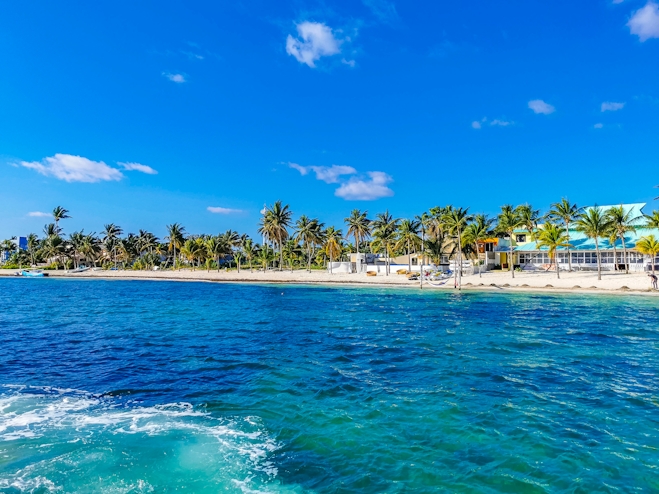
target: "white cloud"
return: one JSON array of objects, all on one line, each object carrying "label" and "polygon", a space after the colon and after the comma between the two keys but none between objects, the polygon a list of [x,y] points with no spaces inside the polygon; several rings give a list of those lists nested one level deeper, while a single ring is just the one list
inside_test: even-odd
[{"label": "white cloud", "polygon": [[528,108],[533,111],[537,114],[543,114],[547,115],[552,113],[555,111],[555,107],[547,103],[542,100],[532,100],[528,102]]},{"label": "white cloud", "polygon": [[357,170],[353,167],[341,165],[333,165],[329,167],[321,166],[309,166],[305,167],[295,163],[289,163],[289,167],[293,168],[299,171],[303,176],[308,174],[312,170],[315,174],[317,179],[329,184],[330,183],[338,183],[341,176],[356,174]]},{"label": "white cloud", "polygon": [[480,121],[473,121],[471,125],[473,129],[481,129],[484,125],[495,126],[499,126],[506,127],[514,124],[514,122],[501,119],[495,119],[488,122],[487,117],[483,117]]},{"label": "white cloud", "polygon": [[610,111],[616,111],[622,109],[625,105],[624,101],[623,103],[613,102],[603,102],[601,105],[601,112]]},{"label": "white cloud", "polygon": [[183,74],[164,72],[163,71],[162,75],[171,81],[177,83],[183,83],[187,82],[186,78]]},{"label": "white cloud", "polygon": [[289,162],[289,167],[295,169],[300,172],[301,175],[307,175],[309,170],[307,168],[296,163]]},{"label": "white cloud", "polygon": [[29,211],[28,216],[33,217],[51,217],[52,215],[51,213],[36,211],[34,212],[30,212]]},{"label": "white cloud", "polygon": [[356,61],[354,60],[347,60],[344,58],[343,60],[342,58],[342,63],[351,67],[354,68],[356,64]]},{"label": "white cloud", "polygon": [[123,175],[120,170],[110,167],[101,161],[93,161],[83,157],[65,154],[55,154],[54,156],[45,158],[40,162],[20,162],[21,166],[32,169],[45,176],[52,176],[58,179],[70,182],[79,182],[94,183],[102,181],[118,181],[122,179]]},{"label": "white cloud", "polygon": [[499,119],[495,119],[491,121],[489,125],[492,126],[501,126],[505,127],[514,124],[514,122],[510,121],[503,120]]},{"label": "white cloud", "polygon": [[641,42],[643,42],[651,38],[659,38],[659,5],[652,1],[648,1],[648,3],[643,7],[635,11],[627,24],[630,29],[630,33],[638,36]]},{"label": "white cloud", "polygon": [[299,38],[288,35],[286,43],[286,52],[297,59],[301,63],[307,64],[311,68],[315,68],[315,62],[324,56],[332,56],[340,53],[340,47],[341,41],[334,36],[332,29],[323,23],[305,21],[296,25]]},{"label": "white cloud", "polygon": [[225,214],[223,215],[242,213],[243,211],[239,209],[235,209],[220,207],[210,207],[210,206],[206,209],[210,212],[216,214]]},{"label": "white cloud", "polygon": [[346,200],[373,200],[385,197],[390,197],[394,195],[394,191],[386,185],[394,179],[384,172],[375,171],[368,173],[370,180],[365,180],[354,177],[347,182],[342,184],[335,192],[335,195]]},{"label": "white cloud", "polygon": [[181,50],[180,52],[187,57],[192,60],[204,60],[204,56],[193,52]]},{"label": "white cloud", "polygon": [[596,123],[593,127],[596,129],[600,129],[604,127],[603,123]]},{"label": "white cloud", "polygon": [[131,163],[117,162],[124,170],[131,171],[138,171],[142,173],[153,175],[159,173],[154,169],[149,166],[138,163]]},{"label": "white cloud", "polygon": [[624,2],[624,0],[613,0],[612,3],[615,4],[619,4]]}]

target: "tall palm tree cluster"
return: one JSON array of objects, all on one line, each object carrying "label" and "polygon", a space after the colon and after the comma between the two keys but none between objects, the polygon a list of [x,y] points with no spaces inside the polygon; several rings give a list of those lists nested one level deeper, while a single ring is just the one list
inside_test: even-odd
[{"label": "tall palm tree cluster", "polygon": [[[146,230],[125,234],[116,224],[107,224],[99,235],[82,231],[64,235],[60,221],[70,218],[69,211],[59,206],[53,210],[53,222],[45,225],[41,239],[35,233],[28,236],[26,250],[17,251],[13,238],[0,243],[0,251],[14,252],[8,262],[19,267],[49,262],[53,267],[99,266],[109,269],[183,269],[218,269],[235,266],[240,271],[243,260],[250,269],[304,269],[311,271],[313,266],[332,269],[334,262],[345,260],[350,252],[379,254],[388,276],[392,258],[406,254],[410,271],[413,255],[437,265],[448,258],[460,265],[468,258],[480,267],[478,255],[479,244],[494,236],[509,238],[509,259],[513,260],[514,236],[521,231],[526,232],[539,248],[547,249],[559,275],[556,253],[559,248],[566,250],[570,271],[570,231],[577,230],[594,240],[598,261],[598,273],[601,278],[600,240],[608,240],[613,246],[619,239],[622,250],[624,270],[628,272],[626,235],[636,230],[642,218],[621,206],[609,208],[605,211],[597,207],[584,209],[565,199],[551,205],[547,213],[543,215],[529,204],[516,206],[504,205],[496,217],[470,213],[468,208],[451,206],[435,207],[414,218],[396,218],[386,211],[369,218],[368,212],[355,209],[344,219],[345,230],[335,226],[327,226],[318,219],[302,215],[295,222],[290,206],[278,201],[263,210],[258,230],[263,240],[262,245],[247,236],[231,230],[215,235],[188,235],[184,227],[177,222],[166,226],[167,234],[162,240]],[[659,240],[649,235],[637,242],[635,249],[651,256],[659,253]],[[645,226],[659,229],[659,210],[645,217]],[[510,268],[512,278],[516,272]]]}]

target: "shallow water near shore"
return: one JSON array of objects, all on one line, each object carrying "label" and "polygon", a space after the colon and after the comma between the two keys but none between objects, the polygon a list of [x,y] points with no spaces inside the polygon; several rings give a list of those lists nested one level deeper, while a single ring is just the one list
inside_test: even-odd
[{"label": "shallow water near shore", "polygon": [[403,289],[90,280],[0,279],[0,492],[238,492],[652,492],[659,489],[659,310],[654,298],[478,292],[460,293]]}]

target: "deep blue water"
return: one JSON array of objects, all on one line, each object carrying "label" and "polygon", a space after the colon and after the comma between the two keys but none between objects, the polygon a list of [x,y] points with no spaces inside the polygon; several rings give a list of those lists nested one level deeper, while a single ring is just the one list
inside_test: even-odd
[{"label": "deep blue water", "polygon": [[659,488],[659,313],[655,298],[516,294],[353,288],[94,280],[0,279],[0,492],[327,492],[656,492]]}]

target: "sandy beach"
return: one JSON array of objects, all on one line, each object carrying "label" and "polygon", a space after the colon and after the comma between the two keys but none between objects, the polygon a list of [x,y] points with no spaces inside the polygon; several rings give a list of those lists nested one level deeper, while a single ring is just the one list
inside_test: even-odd
[{"label": "sandy beach", "polygon": [[[63,270],[47,271],[50,277],[113,279],[158,280],[224,282],[328,284],[349,285],[390,286],[419,288],[419,281],[410,281],[404,276],[393,273],[387,276],[382,273],[374,277],[369,277],[364,274],[332,274],[322,271],[307,272],[303,270],[289,271],[252,271],[242,269],[239,274],[236,270],[228,271],[183,270],[179,271],[137,271],[133,270],[103,271],[89,271],[81,273],[70,273]],[[463,290],[530,291],[548,291],[579,293],[643,294],[656,296],[659,292],[650,289],[650,280],[646,273],[633,273],[627,274],[608,272],[603,272],[601,280],[597,280],[597,272],[562,272],[559,280],[554,272],[516,272],[514,280],[509,272],[485,272],[480,278],[478,274],[463,277],[462,286]],[[432,286],[424,282],[424,289],[454,289],[454,283],[452,278],[442,286]],[[17,270],[0,270],[0,276],[14,276]]]}]

